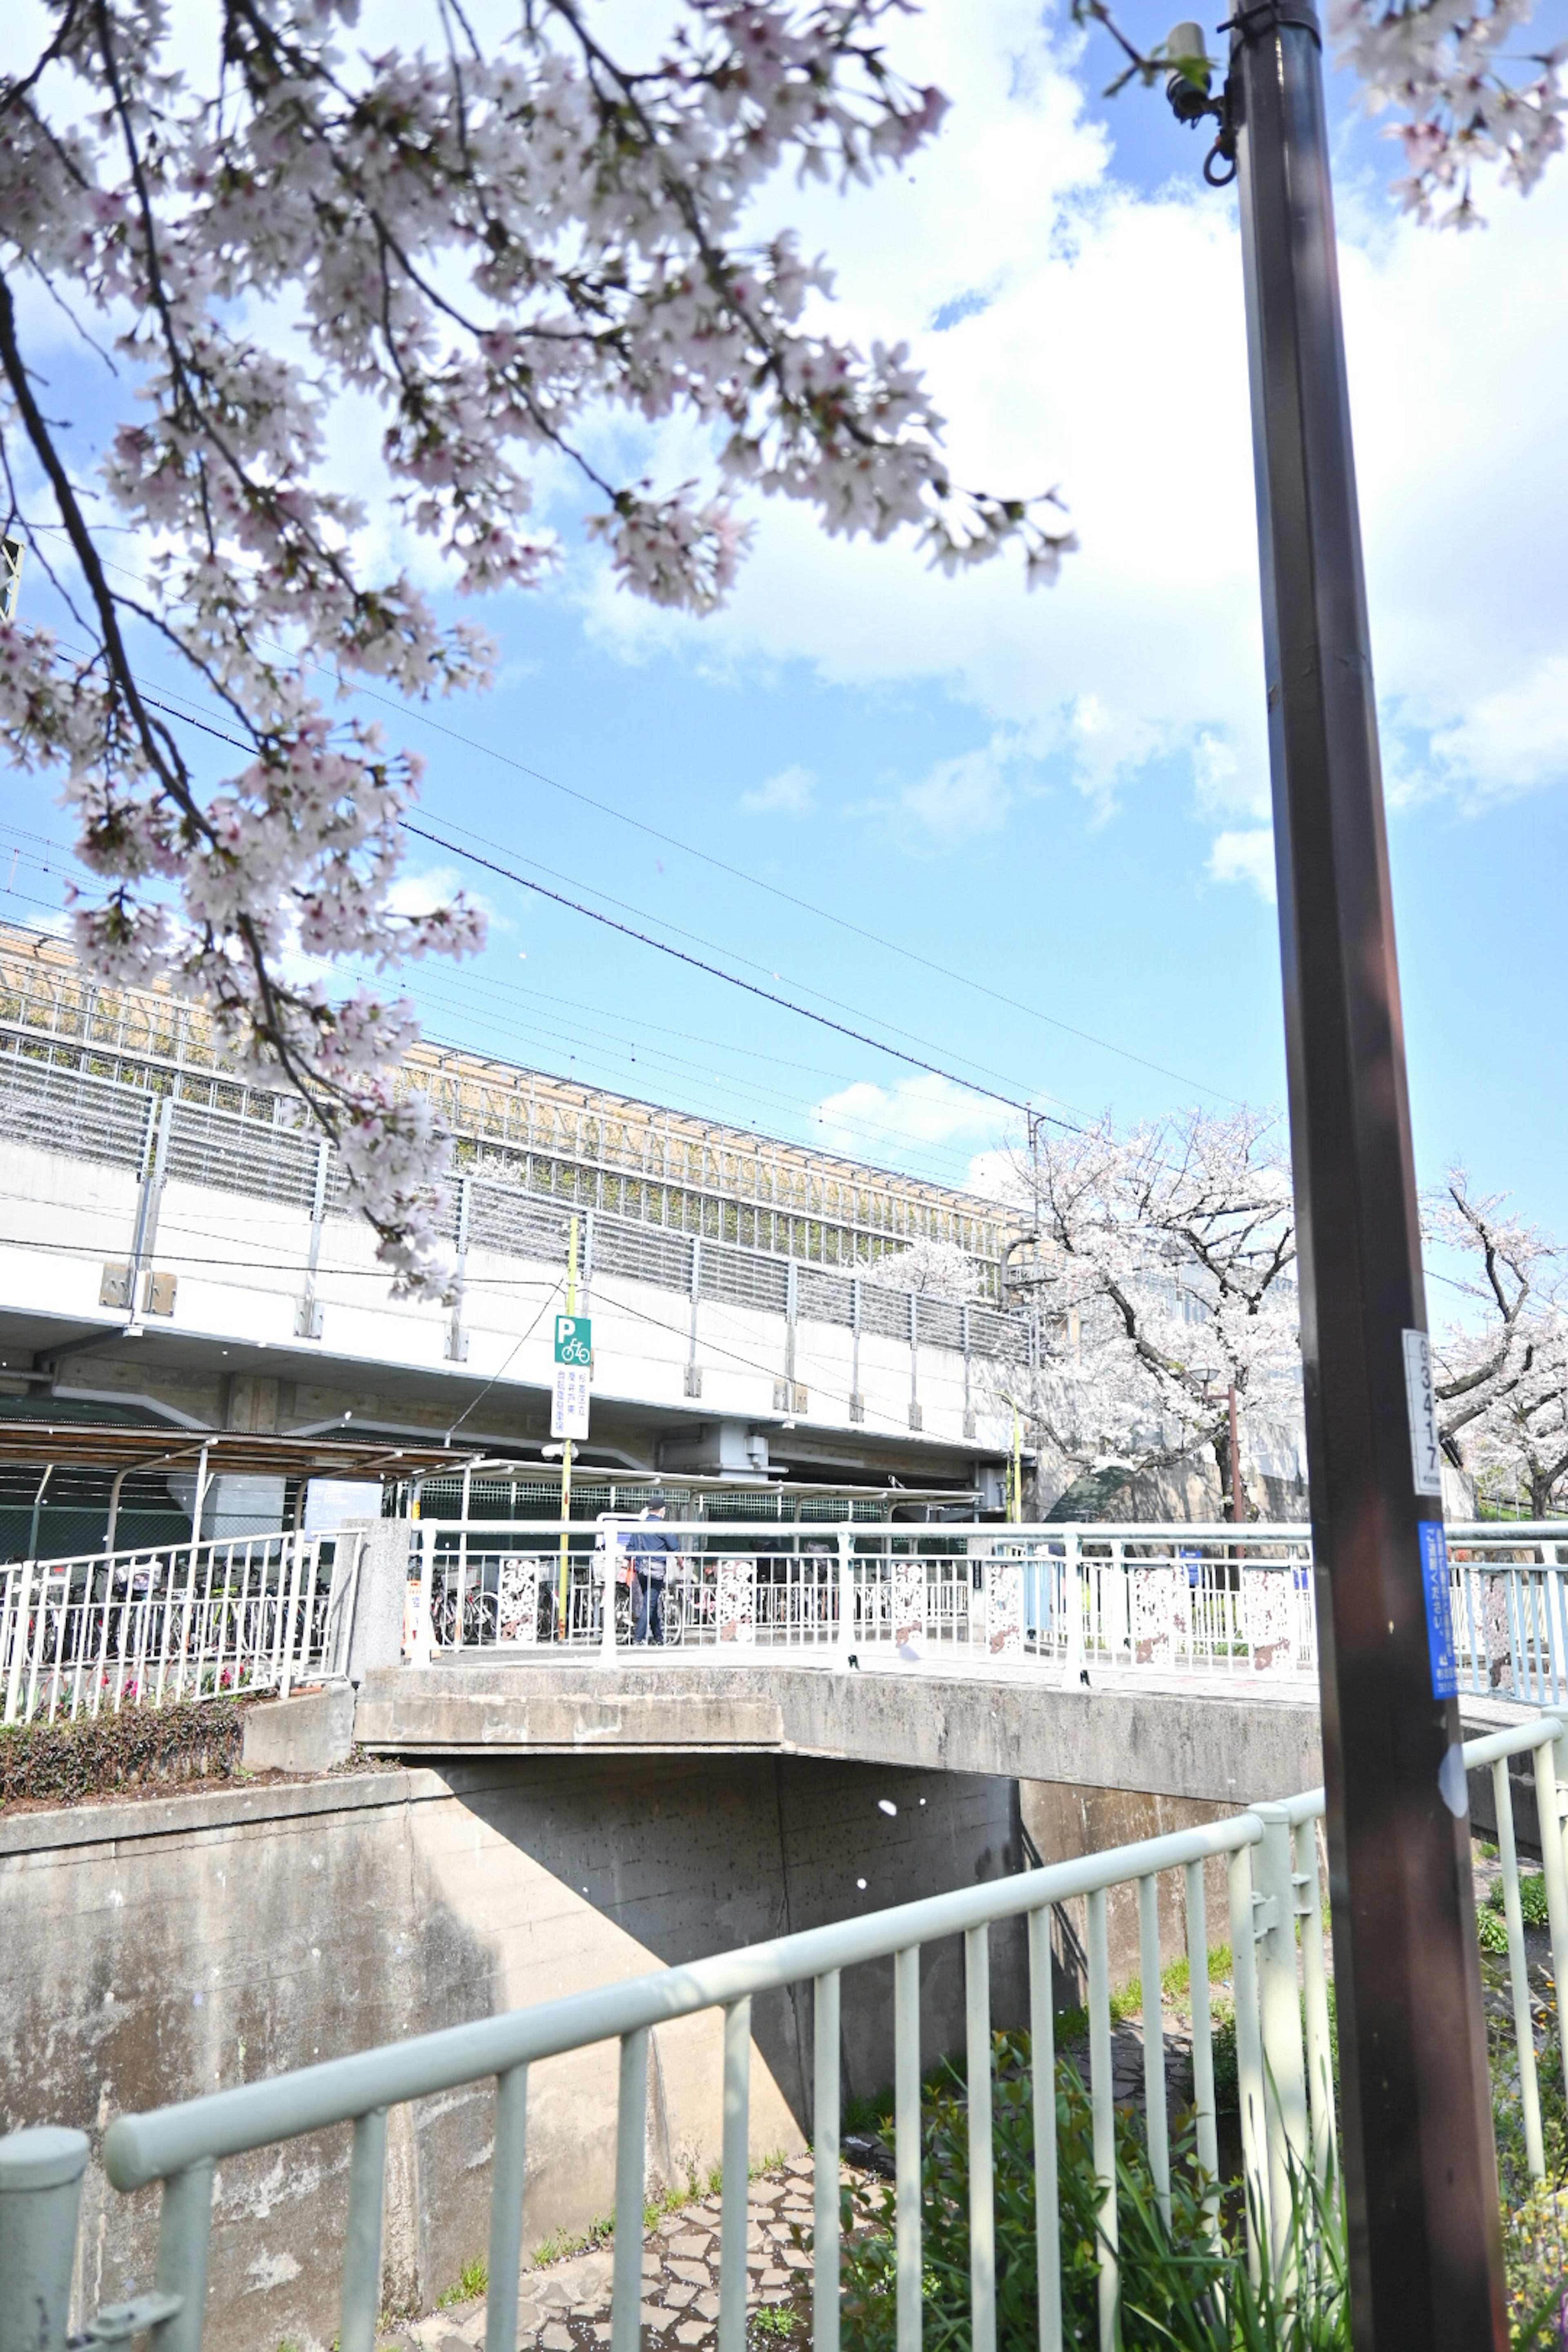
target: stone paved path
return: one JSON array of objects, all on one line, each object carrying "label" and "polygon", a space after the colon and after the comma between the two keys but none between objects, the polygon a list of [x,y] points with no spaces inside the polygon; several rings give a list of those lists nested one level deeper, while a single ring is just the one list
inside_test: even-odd
[{"label": "stone paved path", "polygon": [[[666,2216],[644,2236],[642,2321],[644,2352],[706,2352],[717,2343],[720,2200],[715,2193]],[[795,2242],[794,2231],[808,2231],[812,2221],[813,2166],[805,2156],[751,2180],[748,2194],[749,2306],[753,2313],[771,2308],[795,2318],[787,2334],[774,2321],[766,2341],[807,2343],[809,2333],[809,2257]],[[594,2352],[609,2340],[613,2249],[606,2244],[523,2274],[519,2316],[518,2352]],[[382,2339],[385,2352],[474,2352],[485,2343],[486,2305],[479,2301],[436,2312]]]}]

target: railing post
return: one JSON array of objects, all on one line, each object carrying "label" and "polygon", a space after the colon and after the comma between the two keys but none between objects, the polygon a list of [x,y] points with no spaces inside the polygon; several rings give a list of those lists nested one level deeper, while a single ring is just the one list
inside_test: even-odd
[{"label": "railing post", "polygon": [[1250,1809],[1263,1825],[1263,1836],[1257,1850],[1258,1893],[1254,1899],[1254,1925],[1258,1958],[1258,2003],[1270,2200],[1270,2243],[1278,2278],[1289,2256],[1293,2205],[1292,2182],[1305,2173],[1309,2156],[1300,1992],[1298,1983],[1293,1842],[1289,1807],[1265,1802]]},{"label": "railing post", "polygon": [[600,1646],[601,1664],[613,1668],[616,1663],[615,1622],[615,1606],[620,1559],[620,1549],[614,1525],[607,1525],[605,1529],[602,1622]]},{"label": "railing post", "polygon": [[1533,2180],[1543,2179],[1545,2168],[1538,2074],[1523,1928],[1509,1758],[1497,1758],[1491,1768],[1494,1807],[1503,1890],[1516,2050],[1520,2074],[1521,2105],[1528,2168]]},{"label": "railing post", "polygon": [[813,2352],[838,2352],[841,2280],[840,2228],[840,1976],[835,1969],[815,1979],[813,2143],[814,2154]]},{"label": "railing post", "polygon": [[[1538,1822],[1548,1907],[1557,2015],[1562,2019],[1568,1990],[1568,1874],[1565,1870],[1562,1826],[1561,1772],[1566,1759],[1563,1752],[1567,1734],[1554,1743],[1546,1740],[1535,1752],[1535,1786]],[[1568,2032],[1561,2035],[1564,2087],[1568,2092]]]},{"label": "railing post", "polygon": [[151,2331],[151,2352],[201,2352],[206,2288],[215,2163],[210,2158],[198,2161],[163,2182],[155,2281],[159,2293],[178,2299],[178,2307]]},{"label": "railing post", "polygon": [[837,1529],[839,1600],[838,1647],[840,1665],[847,1664],[855,1646],[855,1607],[854,1566],[851,1549],[852,1538],[850,1528],[847,1526]]},{"label": "railing post", "polygon": [[1237,2063],[1238,2105],[1246,2189],[1249,2267],[1255,2281],[1260,2273],[1262,2247],[1269,2241],[1269,2192],[1264,2095],[1264,2063],[1260,2033],[1254,1907],[1252,1849],[1245,1846],[1229,1856],[1228,1885],[1233,1990]]},{"label": "railing post", "polygon": [[516,2352],[525,2169],[528,2066],[525,2062],[509,2069],[498,2078],[488,2273],[486,2352]]},{"label": "railing post", "polygon": [[749,2207],[749,2105],[752,2002],[748,1996],[727,2005],[724,2011],[720,2241],[720,2308],[717,2330],[718,2352],[745,2352],[749,2284],[747,2258]]},{"label": "railing post", "polygon": [[[623,2035],[620,2047],[616,2137],[616,2187],[610,2352],[640,2352],[644,2222],[645,2139],[649,2029],[640,2026]],[[742,2180],[742,2207],[745,2201],[745,2184]]]},{"label": "railing post", "polygon": [[1294,1831],[1296,1912],[1300,1921],[1304,2014],[1313,2170],[1320,2184],[1326,2187],[1330,2179],[1336,2143],[1333,2049],[1328,2000],[1321,1879],[1317,1837],[1317,1817],[1298,1822]]},{"label": "railing post", "polygon": [[[287,1599],[285,1602],[279,1695],[282,1699],[289,1696],[294,1676],[295,1622],[300,1601],[302,1553],[306,1539],[300,1532],[297,1531],[284,1538],[290,1551]],[[280,1590],[283,1581],[280,1566]]]},{"label": "railing post", "polygon": [[1084,1668],[1083,1611],[1080,1540],[1077,1528],[1065,1529],[1063,1576],[1063,1607],[1067,1619],[1063,1674],[1064,1687],[1079,1684]]},{"label": "railing post", "polygon": [[428,1664],[435,1647],[432,1611],[432,1593],[435,1528],[434,1523],[421,1523],[417,1529],[420,1548],[419,1592],[419,1633],[422,1649],[418,1663]]},{"label": "railing post", "polygon": [[65,2352],[82,2179],[89,2154],[88,2136],[79,2131],[43,2126],[0,2137],[0,2352]]},{"label": "railing post", "polygon": [[23,1674],[27,1649],[28,1614],[32,1581],[36,1564],[30,1559],[20,1563],[13,1581],[14,1615],[9,1673],[4,1720],[9,1725],[17,1719]]}]

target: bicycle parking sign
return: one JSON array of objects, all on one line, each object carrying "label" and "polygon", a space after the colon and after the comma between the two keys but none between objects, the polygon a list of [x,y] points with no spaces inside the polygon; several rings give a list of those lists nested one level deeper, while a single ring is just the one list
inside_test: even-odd
[{"label": "bicycle parking sign", "polygon": [[554,1360],[558,1365],[590,1367],[592,1356],[592,1329],[590,1318],[559,1314],[555,1319]]},{"label": "bicycle parking sign", "polygon": [[552,1437],[579,1442],[587,1438],[592,1352],[591,1318],[563,1314],[555,1318],[554,1376],[552,1416]]}]

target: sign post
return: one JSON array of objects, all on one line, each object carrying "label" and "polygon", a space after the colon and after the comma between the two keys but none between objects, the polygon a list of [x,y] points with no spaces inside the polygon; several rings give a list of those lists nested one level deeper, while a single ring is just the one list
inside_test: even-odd
[{"label": "sign post", "polygon": [[591,1320],[576,1314],[576,1286],[579,1221],[574,1214],[569,1226],[566,1312],[555,1318],[554,1367],[551,1436],[563,1440],[556,1636],[563,1641],[566,1638],[569,1581],[569,1529],[574,1441],[585,1441],[588,1435],[592,1353]]}]

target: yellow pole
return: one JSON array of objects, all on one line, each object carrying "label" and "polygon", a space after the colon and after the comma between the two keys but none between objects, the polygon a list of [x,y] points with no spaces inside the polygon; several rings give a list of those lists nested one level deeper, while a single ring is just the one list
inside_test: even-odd
[{"label": "yellow pole", "polygon": [[[568,1551],[573,1444],[569,1437],[563,1441],[563,1456],[559,1575],[557,1603],[557,1638],[563,1641],[566,1636],[569,1565]],[[571,1216],[569,1229],[568,1264],[565,1313],[570,1318],[576,1314],[576,1282],[579,1223],[577,1215]]]}]

